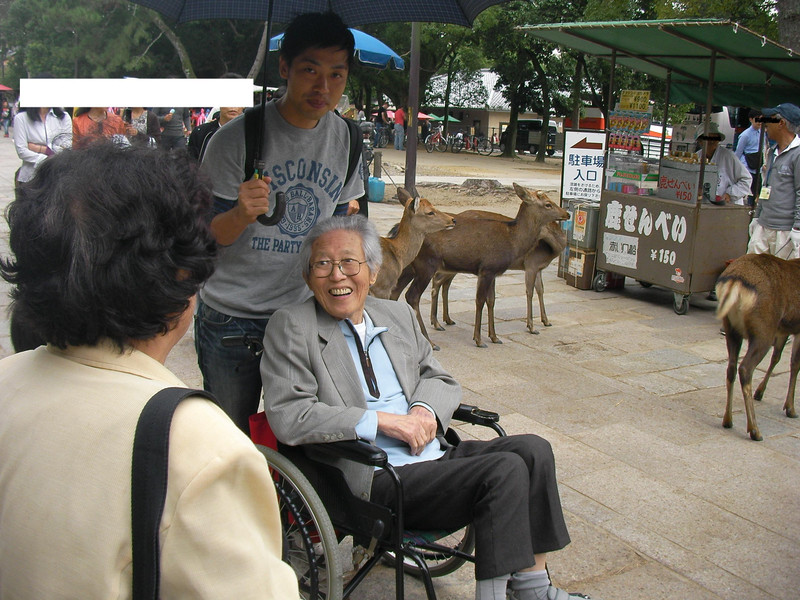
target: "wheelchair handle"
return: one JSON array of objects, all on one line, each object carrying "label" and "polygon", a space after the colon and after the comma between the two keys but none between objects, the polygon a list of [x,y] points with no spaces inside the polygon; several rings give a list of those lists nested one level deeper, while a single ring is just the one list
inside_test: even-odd
[{"label": "wheelchair handle", "polygon": [[453,418],[462,421],[473,424],[487,424],[499,422],[500,417],[498,413],[490,411],[483,410],[471,405],[461,404],[456,410],[453,415]]}]

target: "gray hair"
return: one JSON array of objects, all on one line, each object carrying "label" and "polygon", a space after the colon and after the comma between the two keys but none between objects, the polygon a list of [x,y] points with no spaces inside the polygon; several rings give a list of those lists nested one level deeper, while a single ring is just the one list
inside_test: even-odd
[{"label": "gray hair", "polygon": [[336,216],[320,221],[312,228],[302,244],[299,255],[302,267],[302,272],[305,278],[310,274],[310,261],[313,244],[323,235],[333,231],[352,231],[360,236],[362,243],[362,247],[368,267],[373,274],[379,270],[382,263],[382,252],[380,244],[380,239],[374,224],[362,215],[352,215],[350,216]]},{"label": "gray hair", "polygon": [[796,135],[800,133],[800,125],[796,125],[790,121],[790,120],[779,113],[779,116],[784,120],[785,126],[788,132]]}]

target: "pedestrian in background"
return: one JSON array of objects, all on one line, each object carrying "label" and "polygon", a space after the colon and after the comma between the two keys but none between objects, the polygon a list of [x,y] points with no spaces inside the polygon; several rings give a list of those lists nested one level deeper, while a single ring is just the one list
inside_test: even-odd
[{"label": "pedestrian in background", "polygon": [[735,151],[737,157],[747,169],[752,178],[751,188],[751,192],[748,198],[748,204],[753,207],[755,198],[759,193],[761,185],[761,177],[760,168],[763,164],[763,151],[760,147],[761,123],[756,120],[760,115],[759,111],[751,109],[748,114],[748,119],[751,125],[741,133],[738,139]]},{"label": "pedestrian in background", "polygon": [[27,107],[21,109],[14,119],[14,142],[18,156],[23,161],[22,165],[15,175],[15,183],[25,183],[33,177],[35,169],[45,158],[72,146],[72,137],[73,131],[71,117],[61,108],[41,107],[43,108]]},{"label": "pedestrian in background", "polygon": [[186,139],[191,130],[191,113],[189,109],[184,107],[162,107],[153,109],[159,120],[159,123],[162,129],[161,142],[161,147],[166,150],[185,148],[187,139]]},{"label": "pedestrian in background", "polygon": [[393,119],[394,123],[394,146],[395,150],[404,150],[406,113],[402,107],[399,107],[395,110]]},{"label": "pedestrian in background", "polygon": [[766,163],[763,168],[763,184],[756,206],[756,214],[750,226],[750,240],[747,253],[768,253],[786,259],[800,257],[800,138],[797,134],[800,129],[800,108],[793,104],[783,103],[776,107],[763,109],[760,119],[764,125],[767,137],[776,142],[776,148],[768,153]]}]

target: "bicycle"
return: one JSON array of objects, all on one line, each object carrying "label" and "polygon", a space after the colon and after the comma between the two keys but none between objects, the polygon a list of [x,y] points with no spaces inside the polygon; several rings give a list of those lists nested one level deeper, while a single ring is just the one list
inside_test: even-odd
[{"label": "bicycle", "polygon": [[377,131],[375,135],[375,141],[374,146],[377,148],[382,148],[386,147],[389,143],[390,139],[390,133],[394,135],[389,126],[385,126]]},{"label": "bicycle", "polygon": [[475,151],[482,155],[489,155],[493,150],[491,143],[486,137],[472,134],[464,135],[462,131],[457,134],[451,147],[452,152],[457,153],[464,149],[468,151]]},{"label": "bicycle", "polygon": [[448,144],[447,140],[443,135],[441,126],[434,127],[432,133],[426,137],[424,144],[427,152],[430,153],[435,149],[440,152],[446,152]]},{"label": "bicycle", "polygon": [[368,169],[372,162],[374,157],[373,144],[372,140],[374,136],[374,124],[368,121],[364,121],[358,124],[362,132],[363,144],[363,154],[364,166]]}]

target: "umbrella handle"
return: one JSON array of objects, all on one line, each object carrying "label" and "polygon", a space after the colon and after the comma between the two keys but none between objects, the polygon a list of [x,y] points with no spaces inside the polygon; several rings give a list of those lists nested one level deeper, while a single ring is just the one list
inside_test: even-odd
[{"label": "umbrella handle", "polygon": [[[268,226],[276,225],[284,216],[286,207],[284,192],[276,192],[275,197],[275,204],[272,215],[264,214],[258,216],[257,221],[263,225]],[[252,179],[262,179],[262,173],[264,166],[263,162],[257,162]]]},{"label": "umbrella handle", "polygon": [[258,216],[257,221],[263,225],[268,226],[276,225],[284,216],[286,207],[285,200],[285,196],[284,192],[277,192],[275,195],[275,206],[273,210],[272,215],[264,214]]}]

